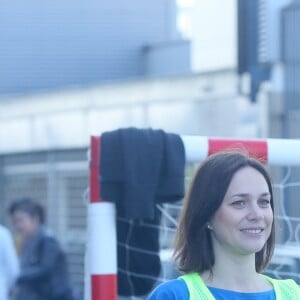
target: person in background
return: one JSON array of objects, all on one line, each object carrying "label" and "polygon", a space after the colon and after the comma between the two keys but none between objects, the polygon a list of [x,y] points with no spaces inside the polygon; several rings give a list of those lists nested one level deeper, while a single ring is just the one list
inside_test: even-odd
[{"label": "person in background", "polygon": [[47,231],[44,226],[45,217],[43,208],[41,205],[30,198],[21,198],[12,202],[9,208],[9,213],[14,227],[20,238],[20,266],[21,270],[16,282],[14,297],[17,300],[69,300],[73,299],[70,282],[67,270],[67,266],[65,254],[62,250],[57,240],[51,235]]},{"label": "person in background", "polygon": [[158,285],[146,299],[151,300],[192,300],[201,299],[210,300],[214,299],[223,300],[300,300],[300,288],[293,279],[279,280],[262,274],[271,259],[275,244],[273,192],[270,177],[264,166],[257,160],[248,156],[244,151],[223,151],[210,156],[200,165],[192,181],[189,192],[185,200],[177,232],[174,256],[183,275],[177,278]]},{"label": "person in background", "polygon": [[12,236],[9,230],[4,226],[0,224],[0,300],[8,300],[10,292],[11,294],[16,279],[19,274],[19,264],[17,255],[16,250]]}]

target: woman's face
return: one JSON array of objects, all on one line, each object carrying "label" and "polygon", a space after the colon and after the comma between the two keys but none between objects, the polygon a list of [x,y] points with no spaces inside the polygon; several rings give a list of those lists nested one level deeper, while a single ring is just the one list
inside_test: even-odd
[{"label": "woman's face", "polygon": [[35,233],[38,228],[39,224],[39,221],[37,217],[34,217],[25,212],[21,211],[17,211],[13,213],[11,217],[13,225],[18,234],[23,238],[25,238],[29,237]]},{"label": "woman's face", "polygon": [[270,202],[271,198],[267,182],[261,173],[251,167],[246,167],[237,171],[233,177],[221,205],[211,220],[210,225],[212,228],[212,237],[215,254],[219,251],[226,251],[238,255],[243,255],[254,254],[262,249],[270,235],[273,222],[273,213]]}]

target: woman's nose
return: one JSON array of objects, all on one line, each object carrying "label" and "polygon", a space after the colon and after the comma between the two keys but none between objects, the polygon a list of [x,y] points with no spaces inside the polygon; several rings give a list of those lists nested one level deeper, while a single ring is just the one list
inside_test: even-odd
[{"label": "woman's nose", "polygon": [[254,204],[249,207],[249,211],[247,217],[248,220],[260,220],[264,219],[264,215],[263,210],[256,204]]}]

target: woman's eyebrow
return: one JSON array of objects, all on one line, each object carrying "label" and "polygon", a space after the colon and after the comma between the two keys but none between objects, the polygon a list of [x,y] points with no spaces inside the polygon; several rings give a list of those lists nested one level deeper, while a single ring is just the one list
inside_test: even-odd
[{"label": "woman's eyebrow", "polygon": [[237,193],[235,194],[234,194],[230,197],[245,197],[249,195],[249,193]]},{"label": "woman's eyebrow", "polygon": [[[251,194],[249,193],[235,193],[237,194],[234,194],[230,197],[246,197]],[[265,193],[261,193],[260,196],[271,196],[269,192],[263,192]]]},{"label": "woman's eyebrow", "polygon": [[270,195],[268,196],[272,195],[268,192],[262,194],[265,195]]}]

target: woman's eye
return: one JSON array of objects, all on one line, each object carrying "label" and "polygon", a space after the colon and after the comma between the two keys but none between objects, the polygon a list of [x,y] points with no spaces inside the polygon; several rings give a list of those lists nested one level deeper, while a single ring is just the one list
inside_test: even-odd
[{"label": "woman's eye", "polygon": [[270,200],[268,199],[261,199],[260,198],[259,203],[262,207],[268,207],[270,204]]},{"label": "woman's eye", "polygon": [[237,200],[233,202],[232,203],[231,205],[235,207],[244,207],[245,205],[245,201],[243,200]]}]

